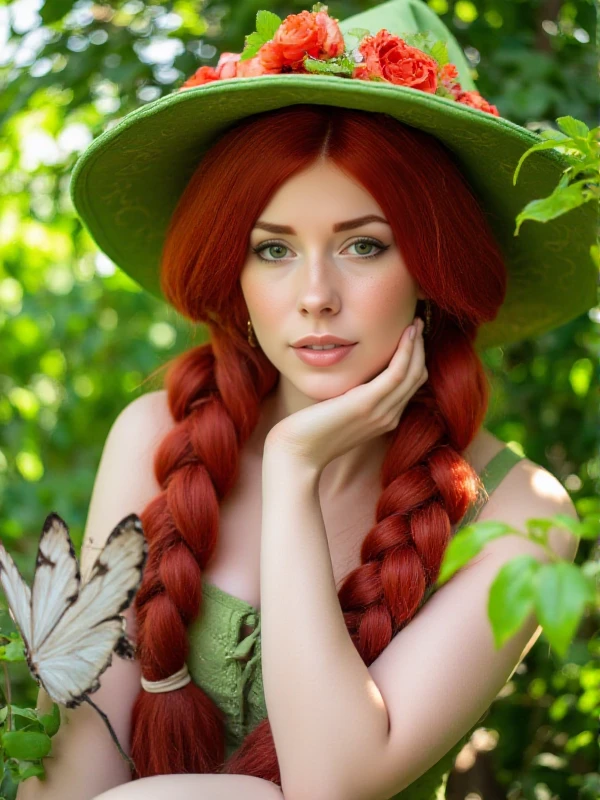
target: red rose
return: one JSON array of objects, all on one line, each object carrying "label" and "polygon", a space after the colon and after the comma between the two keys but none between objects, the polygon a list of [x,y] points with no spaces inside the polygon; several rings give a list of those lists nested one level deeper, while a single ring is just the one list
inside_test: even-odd
[{"label": "red rose", "polygon": [[219,74],[215,68],[208,66],[201,66],[184,82],[180,88],[180,90],[190,88],[220,79],[219,78]]},{"label": "red rose", "polygon": [[236,77],[237,69],[237,63],[240,60],[241,53],[224,52],[220,55],[216,70],[220,79],[224,79]]},{"label": "red rose", "polygon": [[344,50],[344,39],[336,20],[324,12],[316,12],[302,11],[301,13],[289,15],[284,19],[271,40],[261,47],[258,53],[265,68],[300,67],[306,56],[322,59],[329,59],[341,55]]},{"label": "red rose", "polygon": [[269,41],[262,45],[258,52],[256,57],[259,59],[259,62],[265,70],[275,70],[280,71],[284,63],[284,61],[281,50],[281,46],[271,41]]},{"label": "red rose", "polygon": [[465,91],[458,95],[457,100],[459,102],[469,106],[494,115],[496,116],[500,116],[497,107],[489,103],[486,99],[482,97],[478,91],[475,90],[471,91]]},{"label": "red rose", "polygon": [[438,82],[437,76],[438,68],[437,62],[424,52],[407,44],[403,39],[389,33],[385,28],[373,36],[366,36],[360,44],[358,49],[364,60],[354,68],[352,77],[367,80],[377,77],[394,84],[406,86],[435,94]]},{"label": "red rose", "polygon": [[258,55],[254,57],[243,61],[238,61],[236,65],[237,67],[236,77],[249,77],[267,74],[278,74],[280,71],[278,67],[273,69],[265,67]]}]

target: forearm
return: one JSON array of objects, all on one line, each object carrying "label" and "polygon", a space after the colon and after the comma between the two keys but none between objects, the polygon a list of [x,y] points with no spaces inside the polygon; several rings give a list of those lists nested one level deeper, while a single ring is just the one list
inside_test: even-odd
[{"label": "forearm", "polygon": [[276,784],[258,778],[245,775],[213,774],[175,774],[143,778],[116,787],[96,796],[93,800],[238,800],[242,797],[246,800],[284,800],[282,792]]},{"label": "forearm", "polygon": [[302,468],[275,452],[265,453],[263,463],[261,554],[261,626],[262,668],[266,706],[277,751],[283,791],[288,800],[320,799],[337,800],[338,786],[348,781],[348,771],[360,764],[365,741],[387,743],[388,715],[380,692],[355,648],[347,630],[337,594],[328,543],[318,495],[319,474]]}]

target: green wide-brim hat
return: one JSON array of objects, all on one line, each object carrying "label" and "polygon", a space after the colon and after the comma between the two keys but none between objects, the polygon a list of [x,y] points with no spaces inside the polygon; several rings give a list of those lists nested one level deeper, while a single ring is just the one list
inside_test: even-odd
[{"label": "green wide-brim hat", "polygon": [[[515,218],[529,201],[551,195],[569,164],[561,152],[553,148],[534,152],[524,160],[515,186],[512,179],[521,155],[543,137],[502,117],[433,93],[384,81],[368,81],[332,75],[287,73],[217,80],[171,93],[130,113],[92,142],[76,163],[72,174],[71,193],[74,206],[95,243],[111,260],[154,296],[164,301],[159,282],[160,259],[166,228],[178,201],[203,155],[228,128],[246,116],[297,104],[319,104],[384,113],[438,138],[452,153],[476,193],[502,251],[508,272],[507,297],[496,319],[480,326],[475,346],[480,349],[539,335],[584,313],[596,304],[597,272],[589,251],[595,237],[595,208],[588,202],[546,223],[525,221],[515,237]],[[427,32],[446,42],[449,60],[456,66],[463,91],[477,90],[460,45],[436,14],[421,0],[391,0],[338,23],[343,34],[357,27],[375,34],[383,28],[396,35]]]}]

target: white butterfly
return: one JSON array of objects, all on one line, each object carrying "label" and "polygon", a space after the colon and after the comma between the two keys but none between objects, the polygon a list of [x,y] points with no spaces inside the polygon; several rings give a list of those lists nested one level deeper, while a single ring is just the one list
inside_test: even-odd
[{"label": "white butterfly", "polygon": [[121,753],[134,766],[123,752],[106,716],[88,697],[100,687],[99,677],[112,662],[113,651],[123,659],[135,659],[135,647],[125,634],[125,619],[119,613],[129,607],[141,583],[148,550],[140,519],[136,514],[129,514],[117,524],[97,558],[86,582],[81,585],[81,573],[66,523],[54,511],[46,517],[40,539],[31,591],[20,574],[12,558],[0,542],[0,582],[6,596],[11,616],[19,629],[25,646],[25,653],[30,673],[53,700],[71,709],[86,701],[100,713]]}]

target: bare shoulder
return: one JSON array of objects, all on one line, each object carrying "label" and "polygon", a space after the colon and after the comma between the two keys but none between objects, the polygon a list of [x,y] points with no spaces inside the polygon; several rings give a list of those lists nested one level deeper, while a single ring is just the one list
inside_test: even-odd
[{"label": "bare shoulder", "polygon": [[154,457],[158,444],[174,423],[169,411],[165,392],[157,391],[139,396],[122,409],[111,426],[103,448],[93,488],[81,552],[82,575],[87,575],[98,553],[104,546],[108,536],[119,521],[129,513],[140,514],[148,502],[161,491],[154,473]]},{"label": "bare shoulder", "polygon": [[[528,458],[524,458],[513,466],[490,496],[476,521],[498,520],[511,525],[521,531],[526,531],[526,521],[531,518],[548,518],[558,514],[563,514],[577,521],[579,516],[570,495],[559,479],[548,470]],[[572,534],[561,528],[552,528],[549,533],[549,545],[554,552],[563,558],[574,560],[578,545],[578,539]],[[515,543],[515,537],[503,537],[486,545],[491,550],[504,548],[502,541]],[[532,547],[539,552],[539,546],[532,543]]]},{"label": "bare shoulder", "polygon": [[115,424],[122,419],[123,423],[122,427],[128,428],[132,427],[136,432],[140,432],[140,428],[144,430],[152,443],[156,443],[157,437],[161,437],[171,429],[175,424],[169,408],[167,390],[162,390],[151,391],[139,396],[129,403],[120,413]]}]

